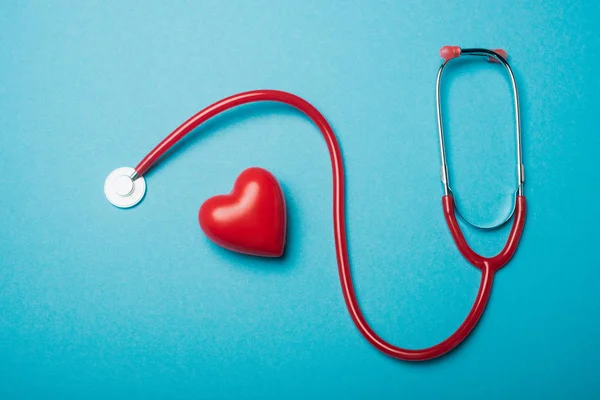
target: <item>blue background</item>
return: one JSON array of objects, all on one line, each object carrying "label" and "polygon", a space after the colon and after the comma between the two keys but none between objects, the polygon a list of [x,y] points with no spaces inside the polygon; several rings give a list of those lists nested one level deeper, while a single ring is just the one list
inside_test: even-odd
[{"label": "blue background", "polygon": [[[451,2],[331,2],[309,1],[119,2],[2,2],[0,17],[0,398],[306,398],[310,397],[411,398],[599,397],[600,340],[598,236],[598,178],[600,86],[596,68],[600,60],[600,5],[596,2],[545,1],[522,4],[507,1]],[[468,312],[479,284],[479,273],[459,255],[443,220],[434,91],[440,46],[507,48],[520,86],[529,213],[520,248],[511,263],[498,274],[489,306],[476,331],[455,351],[439,360],[418,364],[400,362],[380,354],[359,335],[345,309],[337,274],[331,220],[331,173],[326,147],[316,128],[298,112],[282,106],[264,104],[233,111],[194,133],[147,175],[148,194],[134,210],[117,210],[103,197],[104,178],[116,167],[133,166],[162,138],[196,111],[227,95],[259,87],[291,91],[313,102],[330,120],[342,144],[347,172],[347,211],[352,268],[360,300],[369,321],[386,340],[411,348],[433,345],[453,332]],[[446,124],[452,183],[467,217],[478,223],[492,223],[510,213],[515,185],[514,119],[509,82],[500,66],[477,61],[455,63],[445,74]],[[208,196],[229,191],[236,176],[250,165],[272,170],[283,186],[289,209],[288,251],[282,260],[268,260],[237,255],[216,247],[203,236],[197,224],[197,209]],[[466,231],[471,245],[485,255],[495,254],[504,244],[508,227],[492,233]]]}]

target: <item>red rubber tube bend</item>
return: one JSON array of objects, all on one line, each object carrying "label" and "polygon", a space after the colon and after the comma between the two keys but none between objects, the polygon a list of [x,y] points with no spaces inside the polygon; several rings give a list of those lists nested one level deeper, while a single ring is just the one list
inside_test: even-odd
[{"label": "red rubber tube bend", "polygon": [[506,243],[502,251],[495,256],[490,258],[483,257],[473,251],[465,240],[458,223],[455,213],[455,204],[452,195],[445,195],[442,199],[444,214],[452,236],[461,254],[474,266],[482,270],[490,269],[495,272],[504,266],[512,257],[516,251],[523,230],[526,213],[526,201],[524,196],[517,196],[516,200],[513,224]]},{"label": "red rubber tube bend", "polygon": [[[363,315],[356,297],[351,274],[347,247],[344,206],[345,202],[344,173],[342,154],[336,137],[331,127],[323,115],[313,106],[302,98],[286,92],[271,90],[255,90],[234,95],[219,101],[202,110],[183,123],[156,146],[134,169],[140,177],[174,144],[205,121],[227,110],[244,104],[267,101],[283,103],[294,107],[306,114],[320,130],[326,142],[330,155],[333,177],[333,216],[335,249],[343,295],[349,312],[359,331],[377,349],[394,358],[410,361],[421,361],[436,358],[450,351],[463,341],[476,324],[483,312],[490,294],[495,270],[483,264],[481,281],[475,302],[463,323],[450,337],[438,344],[428,348],[417,350],[404,349],[390,344],[377,335],[369,325]],[[464,241],[457,224],[453,230],[455,220],[453,210],[453,201],[444,199],[446,215],[454,235]],[[511,256],[518,239],[518,233],[512,237],[514,243],[503,258]],[[515,221],[522,225],[524,214],[524,198],[522,213],[519,212]]]}]

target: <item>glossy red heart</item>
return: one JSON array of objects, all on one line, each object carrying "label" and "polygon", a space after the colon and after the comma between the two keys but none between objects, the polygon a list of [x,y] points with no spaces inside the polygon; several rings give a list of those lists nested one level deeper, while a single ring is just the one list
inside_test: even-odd
[{"label": "glossy red heart", "polygon": [[284,250],[286,234],[286,208],[284,195],[276,178],[268,171],[261,168],[253,167],[245,170],[239,175],[230,194],[211,197],[202,204],[199,211],[199,222],[202,229],[208,238],[215,243],[229,250],[246,254],[268,257],[278,257],[282,255]]}]

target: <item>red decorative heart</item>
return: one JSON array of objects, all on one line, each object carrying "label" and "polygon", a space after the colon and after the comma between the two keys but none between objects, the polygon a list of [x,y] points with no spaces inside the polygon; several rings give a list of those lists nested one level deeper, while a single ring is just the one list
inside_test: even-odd
[{"label": "red decorative heart", "polygon": [[268,257],[278,257],[282,255],[284,250],[286,233],[286,212],[285,199],[279,183],[271,173],[261,168],[253,167],[245,170],[239,175],[230,194],[211,197],[202,204],[199,211],[199,223],[206,236],[215,243],[229,250],[246,254]]}]

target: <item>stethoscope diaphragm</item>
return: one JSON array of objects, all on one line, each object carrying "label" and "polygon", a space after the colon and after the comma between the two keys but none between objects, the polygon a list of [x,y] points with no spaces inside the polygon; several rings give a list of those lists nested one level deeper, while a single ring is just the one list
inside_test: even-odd
[{"label": "stethoscope diaphragm", "polygon": [[142,177],[137,177],[133,179],[135,172],[135,168],[125,167],[121,167],[111,172],[106,179],[104,187],[104,193],[109,202],[115,206],[121,208],[129,208],[134,206],[142,200],[146,191],[145,179]]}]

